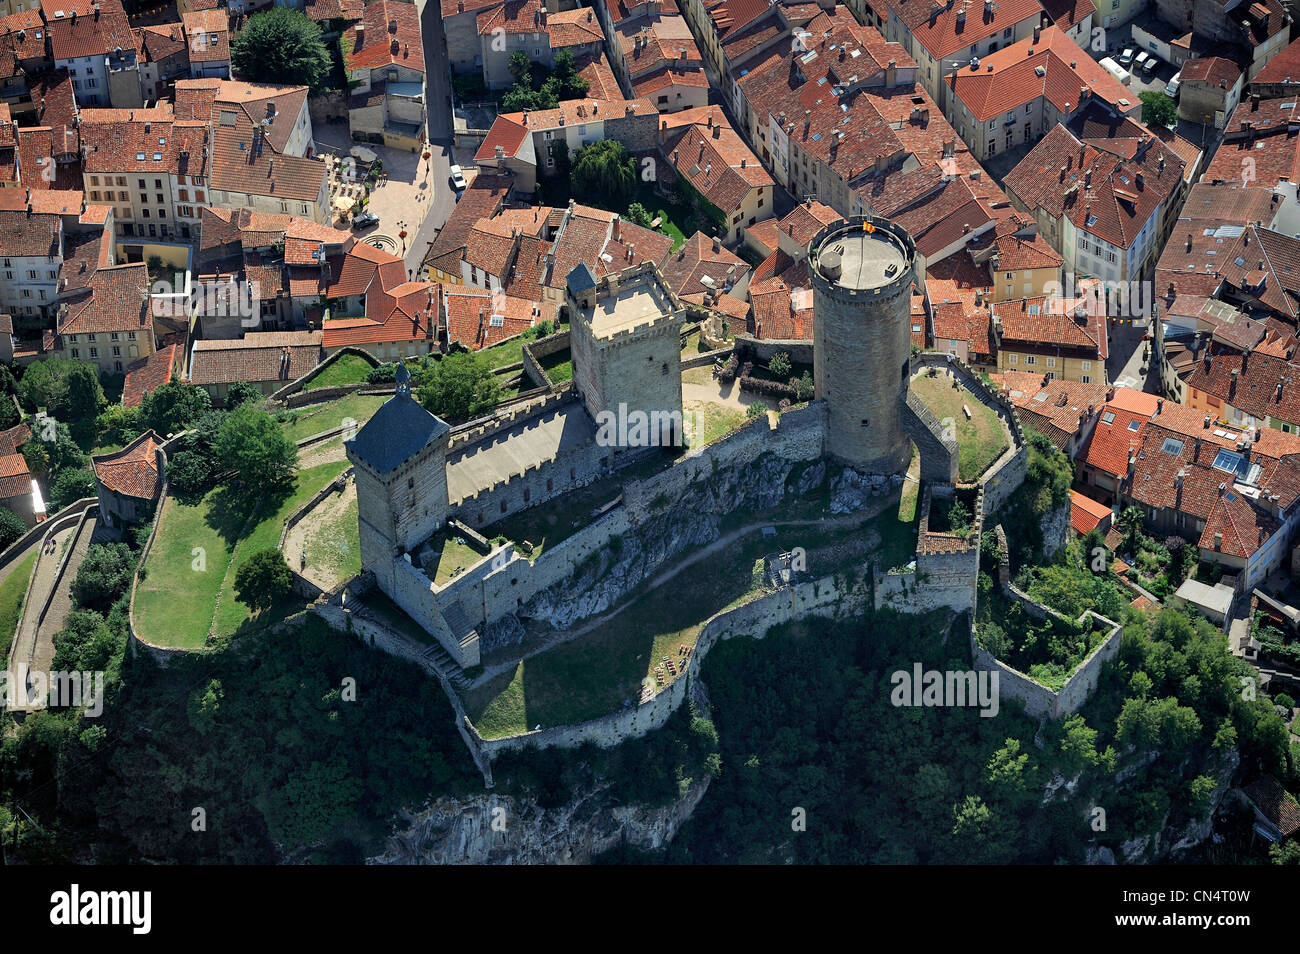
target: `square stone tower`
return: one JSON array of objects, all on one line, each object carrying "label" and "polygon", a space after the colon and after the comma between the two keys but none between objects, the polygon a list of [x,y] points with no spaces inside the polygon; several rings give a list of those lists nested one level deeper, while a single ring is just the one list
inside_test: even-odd
[{"label": "square stone tower", "polygon": [[411,395],[409,371],[403,363],[397,369],[396,392],[345,445],[346,454],[355,467],[363,567],[387,578],[393,557],[410,550],[446,523],[448,506],[446,455],[451,428],[443,421],[423,408]]},{"label": "square stone tower", "polygon": [[603,414],[620,421],[644,414],[649,423],[648,445],[663,446],[681,442],[682,393],[680,359],[680,331],[684,310],[653,263],[647,262],[597,281],[586,264],[577,265],[566,278],[566,301],[571,321],[570,340],[575,389],[588,410],[600,425]]}]

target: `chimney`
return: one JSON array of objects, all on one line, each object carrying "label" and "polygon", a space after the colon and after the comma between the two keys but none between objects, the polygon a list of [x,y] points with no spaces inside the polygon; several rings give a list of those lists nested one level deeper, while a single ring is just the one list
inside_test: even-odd
[{"label": "chimney", "polygon": [[358,50],[362,48],[364,44],[365,34],[365,27],[364,23],[358,22],[356,25],[356,38],[354,48],[354,50]]},{"label": "chimney", "polygon": [[1040,41],[1041,33],[1041,29],[1039,25],[1035,25],[1033,32],[1033,43],[1036,44]]},{"label": "chimney", "polygon": [[714,139],[720,139],[720,132],[721,128],[720,124],[713,126],[713,132],[712,134]]},{"label": "chimney", "polygon": [[1257,93],[1251,95],[1251,111],[1253,112],[1258,111],[1260,100],[1260,95]]}]

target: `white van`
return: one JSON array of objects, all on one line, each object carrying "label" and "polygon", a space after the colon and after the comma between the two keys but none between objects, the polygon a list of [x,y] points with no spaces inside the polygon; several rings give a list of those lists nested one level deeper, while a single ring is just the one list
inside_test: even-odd
[{"label": "white van", "polygon": [[1127,87],[1131,81],[1131,74],[1121,66],[1112,57],[1107,57],[1100,60],[1099,64],[1118,81]]}]

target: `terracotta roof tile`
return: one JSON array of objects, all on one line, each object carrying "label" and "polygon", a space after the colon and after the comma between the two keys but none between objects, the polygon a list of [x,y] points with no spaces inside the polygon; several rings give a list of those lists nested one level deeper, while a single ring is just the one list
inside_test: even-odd
[{"label": "terracotta roof tile", "polygon": [[122,398],[122,405],[128,407],[135,407],[140,405],[145,397],[170,381],[176,366],[176,361],[181,349],[178,345],[172,344],[164,347],[143,358],[128,365],[125,376]]},{"label": "terracotta roof tile", "polygon": [[160,483],[156,452],[160,444],[153,430],[148,430],[121,450],[113,453],[91,458],[92,467],[99,483],[112,492],[140,499],[152,499],[159,493]]},{"label": "terracotta roof tile", "polygon": [[222,339],[195,341],[191,358],[190,382],[197,385],[229,383],[244,381],[256,383],[281,380],[287,383],[305,374],[317,365],[321,359],[322,332],[249,332],[241,339]]}]

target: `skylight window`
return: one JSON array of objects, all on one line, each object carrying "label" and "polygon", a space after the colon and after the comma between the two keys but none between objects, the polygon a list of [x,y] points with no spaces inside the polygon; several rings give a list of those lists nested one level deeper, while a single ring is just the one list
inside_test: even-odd
[{"label": "skylight window", "polygon": [[1101,421],[1105,424],[1112,424],[1115,418],[1115,413],[1111,411],[1106,411],[1102,416]]},{"label": "skylight window", "polygon": [[1033,315],[1040,315],[1042,310],[1040,305],[1036,304],[1031,304],[1027,306],[1028,314]]},{"label": "skylight window", "polygon": [[1235,481],[1251,486],[1257,486],[1262,465],[1251,461],[1243,455],[1221,448],[1216,455],[1212,465],[1216,469],[1233,475]]},{"label": "skylight window", "polygon": [[145,161],[145,154],[141,152],[136,154],[136,161]]},{"label": "skylight window", "polygon": [[1129,422],[1127,430],[1137,432],[1141,426],[1141,422],[1135,419]]},{"label": "skylight window", "polygon": [[1180,455],[1184,447],[1184,441],[1171,437],[1167,437],[1163,443],[1161,448],[1162,452],[1176,457]]},{"label": "skylight window", "polygon": [[813,141],[819,141],[822,137],[822,133],[816,133],[811,137]]},{"label": "skylight window", "polygon": [[1085,224],[1090,227],[1094,225],[1097,221],[1097,215],[1089,215],[1087,219]]}]

